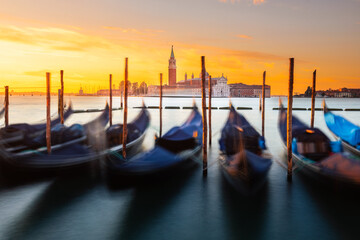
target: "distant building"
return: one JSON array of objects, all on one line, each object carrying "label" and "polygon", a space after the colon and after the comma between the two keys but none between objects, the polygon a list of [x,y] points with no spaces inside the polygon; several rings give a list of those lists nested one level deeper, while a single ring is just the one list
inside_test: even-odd
[{"label": "distant building", "polygon": [[[237,83],[235,84],[230,84],[230,96],[233,97],[258,97],[262,95],[262,85],[248,85],[241,83]],[[271,97],[271,88],[269,85],[265,85],[265,97],[267,98]]]},{"label": "distant building", "polygon": [[[110,90],[108,89],[102,89],[97,91],[96,95],[101,96],[109,96]],[[120,89],[112,89],[112,95],[115,96],[120,96]]]},{"label": "distant building", "polygon": [[[194,78],[194,73],[192,73],[190,80],[186,72],[183,80],[176,82],[176,60],[174,54],[173,47],[172,45],[171,53],[169,61],[169,84],[163,86],[163,96],[201,96],[201,72],[198,78]],[[248,85],[240,83],[236,84],[228,84],[228,80],[223,73],[221,77],[211,77],[212,92],[212,96],[217,97],[259,97],[262,93],[262,85]],[[147,91],[147,95],[151,96],[155,96],[159,95],[160,86],[156,85],[149,85]],[[205,74],[205,90],[207,96],[208,94],[209,74],[207,71]],[[266,97],[270,97],[270,86],[266,84],[265,95]]]},{"label": "distant building", "polygon": [[176,84],[176,60],[174,54],[173,47],[172,45],[170,60],[169,58],[168,75],[168,80],[169,86],[175,86]]},{"label": "distant building", "polygon": [[82,87],[81,88],[80,86],[79,95],[83,95],[84,93]]},{"label": "distant building", "polygon": [[354,89],[342,88],[340,89],[335,90],[331,89],[325,90],[320,90],[316,91],[316,97],[327,97],[346,98],[356,98],[360,97],[360,89]]},{"label": "distant building", "polygon": [[217,82],[212,88],[212,95],[215,97],[226,97],[230,96],[230,87],[227,83],[227,78],[226,78],[222,75],[217,81]]}]

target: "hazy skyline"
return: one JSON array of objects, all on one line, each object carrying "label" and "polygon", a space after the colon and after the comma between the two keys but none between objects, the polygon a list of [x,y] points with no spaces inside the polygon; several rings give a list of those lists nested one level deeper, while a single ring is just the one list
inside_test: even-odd
[{"label": "hazy skyline", "polygon": [[272,85],[271,94],[286,94],[288,77],[288,57],[295,57],[295,75],[294,92],[303,92],[311,82],[313,69],[318,69],[318,89],[347,87],[360,88],[360,0],[337,1],[333,0],[302,1],[288,0],[189,0],[176,1],[156,0],[149,1],[141,0],[125,1],[105,0],[71,1],[37,0],[33,1],[19,0],[0,0],[0,80],[3,85],[8,85],[21,91],[20,87],[45,86],[45,71],[52,72],[52,84],[55,89],[58,85],[60,68],[65,70],[65,91],[70,92],[77,91],[81,85],[108,87],[108,75],[112,72],[114,84],[118,84],[124,77],[124,58],[129,56],[129,80],[133,82],[145,81],[149,84],[158,84],[160,71],[164,74],[167,83],[167,68],[172,44],[177,61],[177,81],[184,79],[185,72],[198,76],[200,72],[200,56],[206,56],[206,69],[212,76],[219,76],[224,73],[231,83],[238,82],[249,84],[260,84],[263,70],[267,70],[267,84]]}]

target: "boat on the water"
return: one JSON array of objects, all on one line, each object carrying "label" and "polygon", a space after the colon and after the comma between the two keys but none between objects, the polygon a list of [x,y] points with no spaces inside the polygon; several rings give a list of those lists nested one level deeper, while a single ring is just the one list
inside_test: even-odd
[{"label": "boat on the water", "polygon": [[360,156],[360,126],[358,126],[341,116],[335,114],[330,111],[327,107],[324,100],[323,104],[324,114],[324,118],[327,126],[336,138],[340,139],[344,148],[353,153]]},{"label": "boat on the water", "polygon": [[151,150],[147,152],[138,154],[131,158],[127,159],[120,158],[113,155],[109,155],[106,162],[106,166],[109,176],[112,179],[119,177],[136,179],[145,178],[153,176],[158,176],[168,172],[175,171],[187,166],[190,162],[194,163],[195,157],[201,152],[202,146],[202,118],[195,105],[188,119],[180,126],[173,127],[161,137],[157,137],[155,143],[155,147]]},{"label": "boat on the water", "polygon": [[[126,151],[127,155],[131,156],[137,153],[141,148],[148,128],[150,123],[150,115],[144,104],[142,109],[134,120],[127,124],[127,130]],[[116,158],[120,157],[123,149],[123,124],[116,124],[109,127],[106,131],[106,139],[108,150],[107,158]]]},{"label": "boat on the water", "polygon": [[[332,142],[319,128],[311,128],[294,116],[292,118],[292,150],[293,162],[297,165],[300,172],[323,181],[327,185],[331,184],[331,182],[336,184],[358,188],[360,185],[360,161],[350,154],[342,151],[341,143],[337,141]],[[279,115],[279,128],[282,141],[286,146],[287,138],[287,110],[285,110],[281,103]]]},{"label": "boat on the water", "polygon": [[[122,124],[116,124],[111,126],[106,129],[105,128],[109,120],[109,107],[107,104],[105,110],[95,119],[83,125],[75,124],[69,127],[62,125],[58,125],[51,129],[51,153],[47,154],[46,141],[46,137],[45,133],[33,139],[29,139],[21,149],[17,148],[1,148],[0,151],[2,159],[5,162],[20,169],[30,169],[34,170],[45,169],[61,169],[80,166],[91,162],[107,155],[117,155],[122,149]],[[128,143],[128,150],[133,151],[138,150],[141,146],[147,128],[150,120],[148,111],[144,108],[132,122],[128,124],[128,133],[127,137]]]},{"label": "boat on the water", "polygon": [[33,138],[27,138],[22,145],[10,148],[3,145],[0,146],[0,151],[1,161],[9,166],[11,166],[21,170],[58,169],[66,168],[76,166],[93,161],[99,157],[99,152],[104,151],[103,146],[99,150],[99,143],[103,143],[105,139],[104,134],[104,129],[109,120],[109,107],[107,105],[104,111],[95,119],[83,125],[79,124],[74,124],[69,127],[59,124],[51,129],[51,153],[47,153],[46,140],[46,134],[45,132]]},{"label": "boat on the water", "polygon": [[219,141],[220,149],[219,161],[225,177],[234,188],[245,195],[252,195],[259,191],[266,181],[267,175],[272,163],[271,156],[266,149],[265,140],[251,125],[244,116],[237,112],[231,104],[229,115],[221,133],[221,137]]},{"label": "boat on the water", "polygon": [[[44,133],[46,129],[46,123],[31,124],[23,123],[19,123],[15,124],[11,124],[7,126],[0,129],[0,145],[10,146],[14,146],[20,143],[20,145],[25,138],[34,138]],[[70,102],[69,106],[64,113],[64,121],[69,117],[70,117],[73,112],[72,106]],[[52,127],[61,123],[60,115],[51,121],[51,125]]]}]

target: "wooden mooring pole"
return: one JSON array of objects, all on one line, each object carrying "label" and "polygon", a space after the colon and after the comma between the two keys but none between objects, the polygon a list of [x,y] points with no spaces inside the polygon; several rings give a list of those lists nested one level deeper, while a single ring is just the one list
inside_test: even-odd
[{"label": "wooden mooring pole", "polygon": [[60,70],[60,77],[61,85],[60,102],[60,116],[61,124],[64,124],[64,84],[63,77],[64,71],[62,70]]},{"label": "wooden mooring pole", "polygon": [[262,137],[265,137],[265,108],[265,83],[266,75],[266,71],[263,72],[263,76],[262,93],[262,108],[261,106],[262,114]]},{"label": "wooden mooring pole", "polygon": [[288,95],[287,116],[287,150],[288,170],[287,177],[288,181],[292,181],[292,113],[293,95],[293,91],[294,71],[294,58],[290,58],[289,79]]},{"label": "wooden mooring pole", "polygon": [[50,109],[50,90],[51,92],[50,83],[50,76],[51,76],[49,72],[47,72],[46,75],[46,101],[46,121],[47,119],[46,126],[46,139],[47,151],[50,155],[51,151],[51,128]]},{"label": "wooden mooring pole", "polygon": [[123,125],[123,147],[122,152],[123,158],[126,158],[126,149],[127,131],[127,116],[128,104],[127,100],[128,94],[128,58],[125,58],[125,72],[124,91],[124,106]]},{"label": "wooden mooring pole", "polygon": [[211,103],[212,93],[211,78],[211,74],[209,77],[209,88],[208,99],[209,103],[208,106],[209,122],[209,146],[211,146],[212,142],[212,135],[211,118]]},{"label": "wooden mooring pole", "polygon": [[4,102],[5,112],[4,116],[5,118],[5,127],[9,125],[9,87],[7,86],[5,86],[5,104]]},{"label": "wooden mooring pole", "polygon": [[163,136],[162,135],[162,79],[163,75],[164,74],[160,73],[160,90],[159,94],[160,98],[159,111],[160,117],[159,115],[160,119],[160,124],[159,137]]},{"label": "wooden mooring pole", "polygon": [[58,89],[58,116],[60,116],[60,112],[61,106],[60,108],[61,104],[61,98],[60,100],[61,96],[61,89]]},{"label": "wooden mooring pole", "polygon": [[109,108],[110,108],[109,113],[109,123],[111,127],[112,125],[112,74],[110,74],[109,77],[109,86],[110,84],[109,93],[109,99],[110,97],[109,103],[110,101]]},{"label": "wooden mooring pole", "polygon": [[261,111],[261,104],[262,106],[261,101],[261,94],[259,94],[259,111]]},{"label": "wooden mooring pole", "polygon": [[119,88],[120,92],[120,108],[123,108],[123,90],[121,86],[121,82],[119,86],[120,86],[120,90]]},{"label": "wooden mooring pole", "polygon": [[315,127],[314,126],[314,118],[315,106],[315,102],[316,86],[316,69],[313,73],[313,78],[312,95],[311,112],[311,128]]},{"label": "wooden mooring pole", "polygon": [[203,138],[202,140],[203,146],[202,150],[203,154],[203,175],[206,176],[207,174],[207,127],[206,108],[206,101],[205,82],[205,77],[206,73],[205,66],[205,56],[201,56],[201,64],[202,70],[201,75],[201,79],[202,99],[202,113],[203,133]]}]

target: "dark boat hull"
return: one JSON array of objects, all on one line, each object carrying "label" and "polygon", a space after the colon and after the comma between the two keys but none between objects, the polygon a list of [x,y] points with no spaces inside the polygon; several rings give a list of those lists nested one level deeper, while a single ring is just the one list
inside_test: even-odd
[{"label": "dark boat hull", "polygon": [[[359,189],[360,185],[360,170],[357,175],[357,169],[360,169],[359,162],[353,158],[350,154],[329,152],[330,154],[320,159],[314,160],[308,158],[294,151],[292,154],[294,164],[297,166],[297,170],[304,175],[313,179],[323,184],[328,187],[332,187],[336,186],[345,189]],[[281,108],[279,120],[279,127],[284,146],[286,142],[286,111],[282,108]],[[313,132],[318,131],[323,134],[320,130],[312,129],[308,128],[307,126],[294,116],[293,117],[293,128],[302,129],[309,129]],[[293,132],[293,137],[297,139],[297,135]]]},{"label": "dark boat hull", "polygon": [[241,172],[238,172],[238,174],[234,175],[231,170],[233,170],[225,163],[229,161],[229,156],[221,152],[219,158],[219,160],[223,175],[225,178],[235,190],[241,193],[242,195],[249,196],[255,195],[257,193],[261,190],[265,184],[267,179],[268,171],[264,171],[262,174],[255,176],[257,177],[242,174]]},{"label": "dark boat hull", "polygon": [[125,171],[120,170],[112,164],[108,162],[106,165],[108,184],[114,186],[122,186],[122,187],[135,185],[136,184],[143,184],[148,182],[161,181],[169,177],[173,177],[181,174],[185,171],[197,166],[199,162],[197,159],[201,154],[202,150],[201,146],[196,147],[196,148],[186,152],[182,157],[182,160],[174,164],[165,167],[150,171],[133,172]]}]

